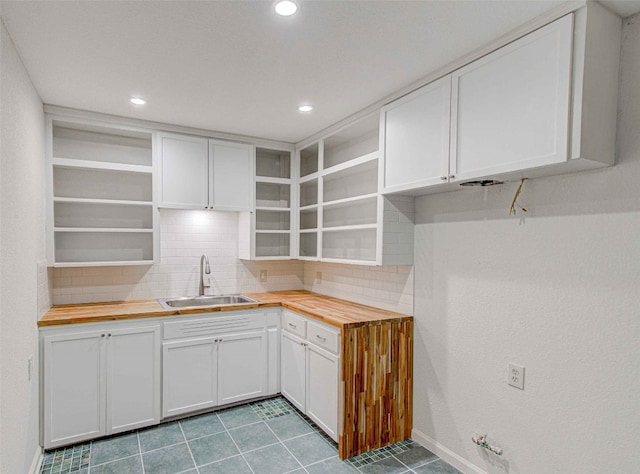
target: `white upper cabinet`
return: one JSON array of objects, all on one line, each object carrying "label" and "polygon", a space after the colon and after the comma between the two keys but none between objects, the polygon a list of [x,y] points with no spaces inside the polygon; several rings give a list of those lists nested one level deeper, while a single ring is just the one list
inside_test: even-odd
[{"label": "white upper cabinet", "polygon": [[568,15],[452,73],[451,155],[450,178],[460,181],[556,163],[566,162],[568,154],[569,116],[571,81],[571,58],[573,15]]},{"label": "white upper cabinet", "polygon": [[160,188],[161,193],[160,202],[160,207],[189,209],[203,209],[209,207],[209,169],[208,140],[194,137],[161,134],[158,140],[160,152],[161,181]]},{"label": "white upper cabinet", "polygon": [[254,148],[252,145],[171,134],[159,133],[156,141],[159,155],[160,197],[159,207],[181,209],[210,209],[228,211],[248,211],[252,209],[253,193]]},{"label": "white upper cabinet", "polygon": [[250,145],[214,140],[209,140],[209,166],[212,171],[212,175],[209,182],[209,207],[217,210],[236,211],[248,211],[252,209],[253,203],[254,148]]},{"label": "white upper cabinet", "polygon": [[611,165],[614,161],[621,19],[594,2],[588,2],[586,6],[522,37],[454,71],[450,74],[384,107],[381,116],[381,193],[416,195],[455,190],[461,182],[491,178],[502,180],[529,178],[572,172]]},{"label": "white upper cabinet", "polygon": [[442,78],[395,102],[382,108],[381,149],[384,153],[382,188],[384,192],[394,192],[417,187],[428,186],[446,181],[449,173],[449,144],[451,75]]}]

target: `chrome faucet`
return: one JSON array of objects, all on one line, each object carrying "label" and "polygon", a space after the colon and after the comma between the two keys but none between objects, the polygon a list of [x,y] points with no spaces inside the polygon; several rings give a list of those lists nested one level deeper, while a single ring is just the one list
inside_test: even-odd
[{"label": "chrome faucet", "polygon": [[[202,254],[200,261],[200,271],[199,292],[199,296],[204,296],[204,289],[210,287],[210,283],[205,285],[204,280],[204,274],[210,274],[211,272],[208,258],[206,254]],[[205,265],[203,270],[203,264]]]}]

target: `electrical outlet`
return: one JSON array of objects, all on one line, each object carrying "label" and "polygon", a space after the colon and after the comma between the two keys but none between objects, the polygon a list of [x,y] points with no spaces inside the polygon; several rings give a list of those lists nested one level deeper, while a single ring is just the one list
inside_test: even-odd
[{"label": "electrical outlet", "polygon": [[28,380],[31,381],[33,374],[33,355],[31,355],[28,359]]},{"label": "electrical outlet", "polygon": [[260,270],[260,282],[267,282],[267,270]]},{"label": "electrical outlet", "polygon": [[318,284],[322,283],[322,272],[316,272],[316,281]]},{"label": "electrical outlet", "polygon": [[524,371],[525,371],[524,367],[511,363],[509,363],[508,368],[508,384],[519,389],[524,390]]}]

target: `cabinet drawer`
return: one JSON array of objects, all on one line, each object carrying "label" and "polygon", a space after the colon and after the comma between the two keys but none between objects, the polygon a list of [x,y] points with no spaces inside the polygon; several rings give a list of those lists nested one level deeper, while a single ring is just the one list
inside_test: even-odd
[{"label": "cabinet drawer", "polygon": [[254,329],[261,329],[266,327],[266,318],[264,314],[246,313],[238,315],[228,316],[220,316],[219,313],[214,313],[209,316],[190,320],[170,322],[164,323],[164,340],[171,339],[207,335],[229,333]]},{"label": "cabinet drawer", "polygon": [[297,314],[288,310],[283,310],[283,320],[282,329],[292,333],[304,338],[306,337],[306,322],[303,316]]},{"label": "cabinet drawer", "polygon": [[330,327],[312,321],[308,321],[307,326],[307,340],[311,343],[337,354],[339,352],[340,342],[340,329]]}]

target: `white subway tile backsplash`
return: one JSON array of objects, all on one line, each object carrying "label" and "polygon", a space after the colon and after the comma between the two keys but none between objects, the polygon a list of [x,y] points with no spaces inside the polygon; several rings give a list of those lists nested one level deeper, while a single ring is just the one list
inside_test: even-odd
[{"label": "white subway tile backsplash", "polygon": [[[204,252],[209,257],[211,269],[211,288],[207,289],[207,293],[235,293],[303,288],[303,262],[243,262],[238,259],[238,215],[233,213],[201,211],[161,210],[160,215],[160,233],[161,261],[158,265],[138,267],[133,266],[111,267],[57,268],[52,273],[53,287],[51,293],[54,304],[63,304],[192,295],[198,292],[199,258]],[[259,283],[259,271],[267,268],[270,277],[266,283]]]},{"label": "white subway tile backsplash", "polygon": [[[246,261],[238,259],[238,214],[208,211],[161,210],[160,231],[161,260],[159,264],[148,266],[65,268],[51,269],[49,280],[51,287],[48,298],[55,304],[65,304],[194,295],[198,289],[200,255],[208,254],[211,268],[209,293],[241,293],[301,289],[305,289],[407,314],[413,314],[413,267],[406,265],[367,266],[297,261]],[[405,230],[404,212],[411,214],[413,204],[407,203],[407,209],[385,211],[385,221],[393,222],[398,230]],[[412,251],[412,240],[402,233],[390,233],[392,245],[397,245],[402,252]],[[267,282],[260,282],[260,270],[267,270]],[[316,281],[316,272],[322,272],[322,282]],[[403,207],[403,203],[393,202],[396,207]]]}]

